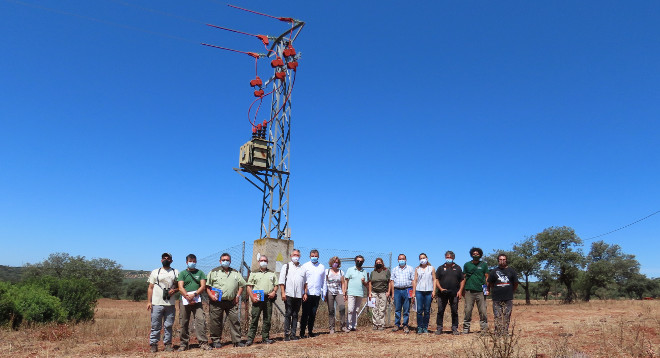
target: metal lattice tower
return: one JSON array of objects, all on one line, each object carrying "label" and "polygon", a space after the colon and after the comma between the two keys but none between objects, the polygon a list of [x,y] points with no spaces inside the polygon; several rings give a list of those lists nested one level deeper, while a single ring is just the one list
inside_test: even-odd
[{"label": "metal lattice tower", "polygon": [[277,18],[291,24],[291,28],[277,37],[267,37],[273,43],[266,54],[247,53],[257,60],[262,57],[274,57],[282,62],[281,66],[272,65],[274,74],[263,84],[265,88],[272,87],[271,109],[269,119],[264,122],[264,129],[257,132],[253,129],[253,139],[241,147],[241,156],[239,168],[232,168],[262,192],[262,202],[260,238],[290,239],[291,233],[289,222],[290,146],[291,137],[290,133],[291,125],[291,95],[295,81],[297,61],[301,55],[293,49],[293,43],[304,26],[304,22],[289,18]]}]

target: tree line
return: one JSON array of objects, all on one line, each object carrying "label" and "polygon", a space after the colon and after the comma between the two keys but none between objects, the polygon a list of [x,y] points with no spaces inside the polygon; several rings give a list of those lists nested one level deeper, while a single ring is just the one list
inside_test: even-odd
[{"label": "tree line", "polygon": [[[603,299],[660,297],[660,278],[651,279],[640,273],[640,265],[633,255],[624,253],[619,245],[596,241],[592,243],[589,252],[585,255],[582,249],[583,242],[571,227],[550,227],[513,245],[509,250],[496,250],[484,258],[490,266],[497,266],[497,254],[502,253],[507,255],[509,263],[520,275],[520,285],[525,291],[526,304],[530,304],[530,279],[537,279],[536,288],[546,300],[551,293],[562,297],[563,302],[570,303],[580,299],[588,301],[594,298]],[[551,292],[552,288],[558,286],[562,288],[557,292]]]}]

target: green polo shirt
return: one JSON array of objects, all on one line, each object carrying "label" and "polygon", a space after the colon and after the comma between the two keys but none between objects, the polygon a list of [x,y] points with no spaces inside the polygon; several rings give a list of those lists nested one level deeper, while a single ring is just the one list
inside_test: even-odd
[{"label": "green polo shirt", "polygon": [[273,290],[278,284],[278,280],[274,272],[268,270],[264,272],[260,271],[250,273],[248,280],[247,285],[252,286],[252,290],[263,290],[266,295],[273,291]]},{"label": "green polo shirt", "polygon": [[196,269],[193,273],[187,269],[180,272],[178,276],[177,281],[184,281],[184,290],[187,292],[197,291],[201,285],[201,280],[206,280],[207,278],[203,271]]},{"label": "green polo shirt", "polygon": [[216,267],[208,274],[207,283],[208,286],[217,288],[222,290],[222,294],[221,301],[229,301],[234,299],[237,295],[239,287],[245,287],[246,282],[238,271],[231,269],[227,272],[223,271],[221,267]]},{"label": "green polo shirt", "polygon": [[465,275],[465,290],[474,291],[482,291],[482,285],[486,284],[485,276],[489,271],[486,263],[482,261],[475,265],[472,260],[464,264],[463,271]]}]

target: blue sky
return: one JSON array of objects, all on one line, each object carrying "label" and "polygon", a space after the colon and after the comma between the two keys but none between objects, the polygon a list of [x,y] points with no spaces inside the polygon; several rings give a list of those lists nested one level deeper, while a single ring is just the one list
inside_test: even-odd
[{"label": "blue sky", "polygon": [[[290,226],[297,246],[403,252],[414,258],[422,250],[436,263],[447,249],[457,252],[457,261],[464,262],[473,244],[490,253],[552,226],[572,226],[583,240],[613,230],[660,210],[658,134],[660,129],[660,5],[657,1],[509,2],[475,1],[402,2],[398,1],[290,1],[283,5],[275,2],[234,0],[230,3],[277,16],[291,16],[307,23],[296,43],[302,55],[293,97]],[[180,266],[189,251],[200,257],[259,237],[260,193],[231,169],[237,165],[239,147],[250,137],[247,109],[253,98],[249,82],[255,72],[252,58],[199,45],[200,41],[247,51],[263,50],[257,39],[206,27],[210,23],[252,33],[275,35],[287,29],[284,23],[229,8],[223,1],[0,0],[0,241],[0,264],[15,266],[40,261],[53,252],[114,259],[128,269],[151,269],[158,266],[161,252],[170,251]],[[654,254],[659,250],[660,214],[601,238],[638,257],[644,274],[658,278],[660,266]],[[267,61],[260,64],[262,78],[269,74]]]}]

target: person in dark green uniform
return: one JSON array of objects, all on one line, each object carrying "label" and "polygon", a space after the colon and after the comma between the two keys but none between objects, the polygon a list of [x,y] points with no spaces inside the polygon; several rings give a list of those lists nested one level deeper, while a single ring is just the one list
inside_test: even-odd
[{"label": "person in dark green uniform", "polygon": [[484,333],[488,330],[487,313],[487,309],[485,297],[484,286],[488,278],[488,267],[486,263],[481,260],[483,254],[483,250],[476,247],[470,248],[470,253],[472,260],[465,263],[463,269],[465,280],[464,292],[463,295],[465,299],[465,312],[463,326],[463,334],[470,333],[470,328],[472,316],[472,310],[476,302],[480,318],[481,332]]},{"label": "person in dark green uniform", "polygon": [[[246,344],[248,346],[252,345],[254,339],[257,331],[259,317],[263,312],[262,335],[262,343],[271,344],[276,342],[268,337],[271,325],[272,305],[277,296],[278,280],[275,273],[268,269],[268,259],[265,255],[261,255],[258,259],[260,267],[259,271],[250,273],[247,284],[248,295],[251,299],[252,303],[251,316],[251,322]],[[264,298],[257,297],[253,294],[255,290],[262,290]]]},{"label": "person in dark green uniform", "polygon": [[196,268],[197,260],[195,254],[189,254],[186,258],[187,269],[180,272],[177,278],[178,284],[178,289],[181,295],[180,319],[181,327],[180,335],[181,341],[179,351],[184,351],[188,349],[189,335],[189,323],[191,315],[194,317],[195,330],[200,348],[206,350],[211,349],[208,345],[207,340],[206,319],[200,294],[206,289],[206,276],[204,272]]}]

